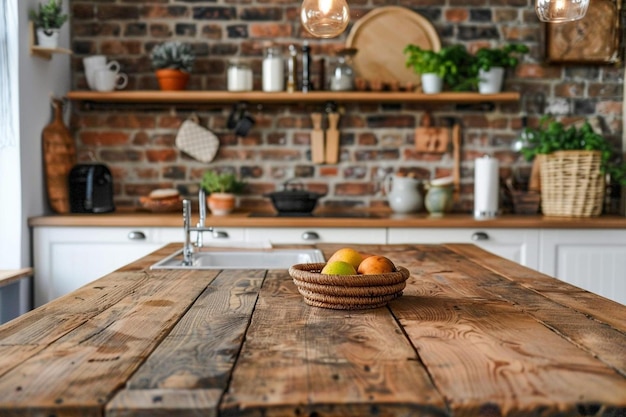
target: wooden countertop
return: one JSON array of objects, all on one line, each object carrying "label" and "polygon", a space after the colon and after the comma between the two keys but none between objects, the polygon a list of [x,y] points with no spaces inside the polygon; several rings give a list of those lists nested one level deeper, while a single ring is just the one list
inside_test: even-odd
[{"label": "wooden countertop", "polygon": [[[404,215],[397,215],[386,212],[356,212],[358,217],[348,217],[340,212],[335,218],[332,214],[324,213],[311,217],[282,217],[274,216],[264,217],[252,216],[247,211],[224,216],[209,216],[205,224],[218,227],[338,227],[377,228],[381,227],[452,228],[538,228],[589,229],[626,229],[626,216],[603,216],[592,218],[579,218],[515,215],[505,215],[489,220],[475,220],[470,214],[451,214],[440,218],[430,217],[426,214]],[[30,227],[52,226],[121,227],[182,227],[182,213],[157,214],[142,212],[119,212],[103,214],[73,214],[44,216],[29,218]],[[192,224],[198,221],[195,215]]]},{"label": "wooden countertop", "polygon": [[[0,327],[0,416],[39,416],[124,417],[135,416],[358,416],[369,415],[392,416],[420,415],[437,416],[613,416],[626,414],[626,307],[510,262],[470,245],[403,245],[355,246],[359,250],[385,255],[412,272],[403,296],[380,309],[357,311],[329,310],[306,306],[286,270],[171,271],[146,269],[150,265],[181,246],[172,244]],[[318,245],[328,257],[338,245]]]}]

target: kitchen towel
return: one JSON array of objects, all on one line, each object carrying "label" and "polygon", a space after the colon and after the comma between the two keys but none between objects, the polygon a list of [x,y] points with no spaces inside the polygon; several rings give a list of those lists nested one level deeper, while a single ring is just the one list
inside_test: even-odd
[{"label": "kitchen towel", "polygon": [[478,220],[492,218],[496,216],[498,211],[499,175],[499,169],[498,160],[484,155],[482,158],[477,158],[475,161],[474,196],[474,218]]},{"label": "kitchen towel", "polygon": [[193,113],[189,119],[185,120],[180,127],[176,137],[176,146],[181,150],[197,160],[203,162],[208,163],[213,160],[217,152],[219,145],[219,141],[216,135],[209,130],[199,125],[198,117]]}]

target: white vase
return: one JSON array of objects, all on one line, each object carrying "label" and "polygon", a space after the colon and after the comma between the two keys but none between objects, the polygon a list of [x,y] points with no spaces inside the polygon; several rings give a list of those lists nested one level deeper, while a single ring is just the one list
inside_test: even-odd
[{"label": "white vase", "polygon": [[489,71],[479,70],[479,81],[478,86],[480,94],[490,94],[499,93],[502,88],[503,80],[505,71],[503,67],[492,67]]},{"label": "white vase", "polygon": [[428,94],[434,94],[442,92],[443,79],[434,73],[426,73],[421,75],[422,89],[423,93]]},{"label": "white vase", "polygon": [[43,28],[37,28],[36,32],[37,36],[37,42],[39,47],[49,48],[53,49],[58,47],[59,29],[50,29],[46,32]]}]

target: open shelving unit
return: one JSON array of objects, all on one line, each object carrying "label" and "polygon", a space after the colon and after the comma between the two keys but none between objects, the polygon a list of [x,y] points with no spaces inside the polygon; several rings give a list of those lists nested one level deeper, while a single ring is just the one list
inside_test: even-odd
[{"label": "open shelving unit", "polygon": [[266,103],[318,103],[322,102],[355,103],[449,103],[456,104],[516,102],[520,100],[520,92],[505,92],[494,94],[483,94],[471,92],[444,92],[436,94],[426,94],[414,92],[363,92],[359,91],[349,92],[316,91],[307,93],[299,92],[279,92],[271,93],[258,91],[244,92],[214,91],[171,91],[149,90],[100,92],[92,91],[71,91],[67,93],[67,99],[75,101],[117,103],[208,103],[230,103],[243,102]]}]

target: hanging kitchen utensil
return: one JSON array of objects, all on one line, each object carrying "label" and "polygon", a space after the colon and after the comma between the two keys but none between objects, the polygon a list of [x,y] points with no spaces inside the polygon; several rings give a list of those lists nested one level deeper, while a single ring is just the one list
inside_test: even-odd
[{"label": "hanging kitchen utensil", "polygon": [[195,159],[202,162],[208,163],[213,160],[219,147],[219,141],[216,135],[207,128],[200,126],[198,116],[193,113],[188,119],[183,122],[177,134],[175,143],[178,148]]},{"label": "hanging kitchen utensil", "polygon": [[324,132],[322,129],[322,113],[316,112],[311,114],[311,118],[313,125],[313,129],[311,135],[311,158],[313,163],[325,163],[325,147]]},{"label": "hanging kitchen utensil", "polygon": [[234,105],[231,113],[227,121],[227,127],[233,130],[236,135],[240,137],[246,137],[252,127],[254,126],[255,122],[254,118],[251,116],[247,110],[247,104],[243,102],[239,102]]},{"label": "hanging kitchen utensil", "polygon": [[431,126],[431,116],[429,112],[426,112],[422,119],[420,127],[415,128],[414,138],[416,150],[420,152],[439,153],[444,153],[447,151],[449,140],[449,129],[445,127],[435,127]]},{"label": "hanging kitchen utensil", "polygon": [[58,213],[67,213],[70,211],[69,190],[69,173],[76,162],[76,153],[74,141],[68,129],[63,120],[63,104],[62,99],[52,98],[52,105],[54,109],[54,118],[52,122],[44,127],[42,134],[42,140],[45,174],[45,179],[48,198],[48,202],[53,210]]},{"label": "hanging kitchen utensil", "polygon": [[329,112],[328,115],[328,128],[325,135],[326,137],[326,146],[325,155],[326,163],[331,164],[337,164],[339,157],[339,143],[340,133],[338,130],[339,117],[339,113],[335,112]]},{"label": "hanging kitchen utensil", "polygon": [[460,123],[454,123],[452,130],[453,157],[454,160],[453,175],[454,192],[453,196],[454,201],[458,201],[460,197],[460,162],[461,136]]}]

